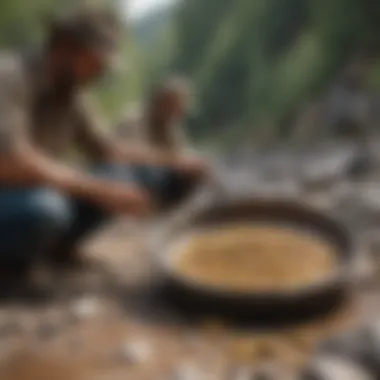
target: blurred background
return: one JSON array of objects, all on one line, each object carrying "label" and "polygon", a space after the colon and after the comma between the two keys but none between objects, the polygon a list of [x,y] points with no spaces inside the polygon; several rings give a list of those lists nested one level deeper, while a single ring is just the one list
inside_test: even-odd
[{"label": "blurred background", "polygon": [[[194,88],[191,111],[185,124],[195,146],[203,151],[215,153],[241,170],[228,170],[222,161],[220,166],[230,180],[223,182],[241,190],[249,173],[249,192],[253,194],[293,195],[315,205],[347,222],[377,260],[376,269],[380,268],[380,180],[380,2],[376,0],[115,0],[104,2],[119,11],[126,23],[122,45],[122,65],[93,86],[99,105],[115,127],[125,115],[144,100],[147,92],[159,79],[173,73],[189,77]],[[197,329],[185,330],[177,320],[155,304],[156,296],[150,297],[136,285],[145,275],[146,257],[139,254],[141,235],[123,220],[112,234],[100,237],[90,248],[119,271],[109,280],[122,282],[110,286],[101,275],[87,278],[70,276],[60,283],[56,280],[53,295],[40,309],[21,302],[0,308],[0,334],[4,335],[0,351],[3,357],[12,345],[23,347],[26,340],[33,347],[45,347],[44,355],[58,347],[56,352],[72,359],[86,358],[85,366],[107,372],[114,364],[120,372],[111,379],[125,378],[124,366],[132,367],[131,378],[138,379],[139,365],[150,368],[143,379],[156,379],[157,369],[145,364],[167,355],[175,368],[189,356],[211,367],[211,373],[218,367],[210,358],[221,360],[222,365],[252,365],[252,353],[259,344],[255,336],[234,331],[230,350],[220,355],[214,351],[227,333],[219,320],[208,321]],[[45,16],[64,7],[78,4],[78,0],[32,0],[1,0],[0,5],[0,49],[30,49],[43,38]],[[361,292],[357,314],[379,316],[378,280],[372,289]],[[181,366],[179,379],[223,379],[228,377],[203,377],[191,368]],[[329,335],[339,324],[335,319],[315,328],[315,337]],[[0,377],[7,380],[42,379],[41,375],[24,374]],[[21,356],[12,364],[15,369],[24,367],[29,357]],[[47,364],[43,361],[35,367],[45,374]],[[286,344],[300,355],[305,349],[293,349],[293,343]],[[254,379],[248,375],[229,379]],[[365,173],[359,182],[354,176]],[[131,244],[131,235],[140,240]],[[179,350],[186,346],[191,354]],[[49,379],[58,379],[56,371]],[[66,367],[75,368],[70,360]],[[75,379],[66,374],[64,379]]]},{"label": "blurred background", "polygon": [[[189,122],[189,131],[198,142],[216,148],[240,142],[272,138],[292,140],[302,135],[304,139],[316,132],[328,134],[341,116],[355,118],[354,111],[347,105],[354,101],[367,103],[370,122],[376,125],[379,115],[380,62],[377,55],[380,44],[379,24],[380,4],[374,0],[210,0],[206,2],[201,0],[115,0],[109,4],[119,9],[125,19],[126,27],[123,47],[126,67],[110,76],[97,89],[104,109],[111,118],[118,118],[128,104],[138,101],[156,78],[173,71],[189,76],[194,83],[196,98]],[[41,38],[43,27],[41,20],[44,14],[63,6],[58,0],[37,0],[27,3],[20,0],[2,1],[0,8],[0,43],[3,48],[28,46]]]}]

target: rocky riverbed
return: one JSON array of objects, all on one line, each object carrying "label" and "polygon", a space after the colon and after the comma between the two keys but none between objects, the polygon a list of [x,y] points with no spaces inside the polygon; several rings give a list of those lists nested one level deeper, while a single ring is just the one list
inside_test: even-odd
[{"label": "rocky riverbed", "polygon": [[[380,269],[380,179],[376,157],[371,172],[350,177],[349,168],[356,153],[353,147],[325,146],[306,151],[279,150],[268,154],[250,154],[242,160],[217,160],[215,165],[218,181],[215,191],[221,196],[236,196],[247,193],[280,197],[290,197],[306,202],[339,218],[353,229],[363,250],[363,267],[372,269],[372,276],[361,279],[356,296],[348,306],[325,320],[281,332],[259,333],[225,325],[220,319],[191,322],[162,303],[151,281],[151,262],[145,248],[146,226],[129,220],[118,220],[84,245],[83,250],[95,265],[79,272],[53,273],[42,268],[36,271],[35,288],[26,287],[19,281],[4,280],[2,284],[0,311],[0,380],[89,379],[204,380],[240,380],[261,379],[260,370],[272,373],[268,379],[293,379],[293,368],[299,368],[309,361],[313,350],[319,340],[362,321],[380,316],[380,289],[376,276]],[[277,364],[276,369],[271,365],[274,360]]]}]

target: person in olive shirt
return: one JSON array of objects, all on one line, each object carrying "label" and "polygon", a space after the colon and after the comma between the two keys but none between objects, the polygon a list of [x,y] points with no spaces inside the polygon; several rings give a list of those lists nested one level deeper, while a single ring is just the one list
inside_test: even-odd
[{"label": "person in olive shirt", "polygon": [[[0,55],[0,265],[28,270],[40,254],[60,264],[77,261],[78,256],[74,254],[78,242],[114,213],[144,214],[150,211],[152,195],[143,185],[136,183],[132,168],[136,166],[150,166],[169,167],[184,176],[198,176],[204,172],[204,164],[198,158],[187,155],[169,153],[164,150],[121,144],[109,134],[96,110],[91,104],[85,91],[88,85],[100,76],[112,63],[121,34],[121,26],[114,14],[102,9],[79,9],[52,20],[47,38],[40,50],[33,55],[18,54],[14,52],[5,52]],[[91,171],[77,169],[65,162],[65,157],[75,147],[86,155],[92,164]]]},{"label": "person in olive shirt", "polygon": [[[191,91],[190,84],[186,78],[175,75],[171,75],[153,87],[145,104],[139,109],[133,106],[119,125],[117,129],[118,136],[128,142],[137,145],[146,145],[173,155],[183,154],[192,150],[188,142],[182,123],[188,110]],[[144,166],[136,169],[135,173],[138,181],[153,189],[164,206],[175,204],[184,199],[200,184],[199,177],[184,176],[171,168]]]}]

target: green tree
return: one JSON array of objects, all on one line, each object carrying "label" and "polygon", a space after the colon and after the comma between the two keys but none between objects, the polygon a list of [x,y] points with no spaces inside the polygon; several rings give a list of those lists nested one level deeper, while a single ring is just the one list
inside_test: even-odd
[{"label": "green tree", "polygon": [[380,3],[375,0],[211,0],[185,0],[179,9],[170,32],[171,42],[164,53],[168,55],[163,65],[155,65],[156,60],[154,56],[147,57],[156,70],[151,71],[153,77],[166,70],[180,71],[190,76],[196,85],[200,107],[197,114],[192,117],[191,124],[194,135],[205,138],[209,135],[237,133],[241,136],[261,124],[275,124],[282,132],[297,110],[306,101],[325,89],[350,57],[358,52],[376,53],[380,46]]}]

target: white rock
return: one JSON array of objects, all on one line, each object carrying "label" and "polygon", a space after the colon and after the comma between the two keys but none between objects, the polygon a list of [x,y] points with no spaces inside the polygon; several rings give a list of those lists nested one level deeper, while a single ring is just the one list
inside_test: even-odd
[{"label": "white rock", "polygon": [[190,363],[183,363],[176,368],[171,378],[171,380],[218,380],[210,373],[208,373],[204,371],[198,366],[196,364],[192,363],[188,362]]},{"label": "white rock", "polygon": [[98,314],[100,310],[100,306],[99,301],[95,298],[85,298],[78,300],[73,303],[70,308],[70,316],[76,320],[80,321],[89,319],[93,318]]},{"label": "white rock", "polygon": [[[325,341],[320,348],[320,353],[323,358],[329,356],[333,358],[338,357],[343,357],[347,360],[353,363],[368,363],[372,369],[380,373],[380,343],[379,339],[378,325],[372,324],[363,326],[356,330],[350,331]],[[358,379],[361,380],[360,376]]]},{"label": "white rock", "polygon": [[375,210],[380,212],[380,184],[378,183],[370,183],[361,189],[360,198],[361,201],[363,205],[364,206],[372,210],[375,209]]},{"label": "white rock", "polygon": [[303,380],[375,380],[371,374],[367,372],[358,365],[346,359],[336,356],[326,356],[324,357],[320,357],[314,360],[313,362],[305,372],[303,376]]},{"label": "white rock", "polygon": [[148,341],[144,340],[138,340],[134,341],[128,341],[122,344],[117,353],[117,360],[125,364],[137,364],[144,363],[148,361],[152,358],[154,351],[152,345]]}]

